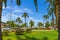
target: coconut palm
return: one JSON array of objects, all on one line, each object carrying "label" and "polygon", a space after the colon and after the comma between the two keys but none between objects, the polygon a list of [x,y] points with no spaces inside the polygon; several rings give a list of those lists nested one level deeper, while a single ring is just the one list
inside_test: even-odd
[{"label": "coconut palm", "polygon": [[[58,40],[60,40],[60,16],[59,15],[60,15],[60,11],[59,10],[60,10],[59,6],[60,7],[60,4],[59,3],[60,3],[60,0],[49,0],[47,1],[48,2],[50,3],[50,5],[54,6],[52,8],[54,8],[53,12],[55,13],[55,16],[56,16],[56,23],[58,28]],[[54,11],[55,11],[55,12]]]},{"label": "coconut palm", "polygon": [[21,16],[24,17],[25,21],[25,28],[27,25],[26,26],[27,22],[26,24],[26,18],[29,17],[27,13],[25,11],[24,14]]},{"label": "coconut palm", "polygon": [[34,25],[34,21],[32,20],[31,19],[29,23],[31,28],[31,30]]},{"label": "coconut palm", "polygon": [[50,25],[50,23],[48,22],[47,23],[46,21],[45,26],[47,29]]},{"label": "coconut palm", "polygon": [[52,27],[54,27],[54,13],[51,13],[51,10],[48,14],[50,18],[52,15]]},{"label": "coconut palm", "polygon": [[37,24],[39,28],[44,25],[43,24],[42,22],[38,22],[38,24]]},{"label": "coconut palm", "polygon": [[[18,24],[18,26],[21,22],[22,24],[22,21],[20,17],[17,17],[16,21]],[[21,25],[20,24],[20,26],[21,26]]]},{"label": "coconut palm", "polygon": [[46,0],[46,2],[49,2],[48,11],[49,9],[48,14],[50,17],[52,14],[52,27],[54,27],[54,15],[53,15],[54,13],[56,17],[55,9],[56,11],[55,4],[56,0]]},{"label": "coconut palm", "polygon": [[48,15],[44,15],[43,17],[46,21],[47,23],[49,16]]}]

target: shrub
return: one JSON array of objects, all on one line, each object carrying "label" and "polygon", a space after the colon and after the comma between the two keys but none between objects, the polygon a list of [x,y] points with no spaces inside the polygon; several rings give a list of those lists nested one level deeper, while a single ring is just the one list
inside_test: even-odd
[{"label": "shrub", "polygon": [[31,33],[32,29],[30,28],[28,29],[26,29],[27,34],[28,33]]},{"label": "shrub", "polygon": [[8,35],[9,31],[8,30],[4,30],[3,33],[4,36],[9,36],[9,33]]},{"label": "shrub", "polygon": [[24,34],[24,31],[22,29],[18,28],[16,30],[16,35],[20,35]]}]

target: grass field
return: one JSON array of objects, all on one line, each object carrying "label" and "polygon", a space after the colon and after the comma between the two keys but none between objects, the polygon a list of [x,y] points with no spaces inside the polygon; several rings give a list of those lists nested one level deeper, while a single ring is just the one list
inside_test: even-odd
[{"label": "grass field", "polygon": [[57,31],[34,31],[30,33],[26,33],[23,35],[15,35],[15,33],[13,32],[9,33],[9,36],[3,36],[3,40],[11,40],[9,39],[14,40],[57,40],[58,35]]}]

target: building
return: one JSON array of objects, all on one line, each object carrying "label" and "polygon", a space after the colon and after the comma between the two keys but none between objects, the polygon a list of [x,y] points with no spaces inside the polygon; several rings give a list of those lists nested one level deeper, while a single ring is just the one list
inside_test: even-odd
[{"label": "building", "polygon": [[2,28],[7,27],[7,24],[3,22],[2,21],[1,26]]}]

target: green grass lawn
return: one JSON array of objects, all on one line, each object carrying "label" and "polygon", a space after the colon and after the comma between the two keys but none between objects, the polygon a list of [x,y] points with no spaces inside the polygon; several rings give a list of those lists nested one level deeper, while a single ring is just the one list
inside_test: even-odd
[{"label": "green grass lawn", "polygon": [[57,31],[34,31],[36,32],[26,33],[23,35],[15,35],[15,33],[13,32],[9,33],[10,36],[3,36],[3,40],[11,39],[12,40],[57,40],[58,35]]}]

